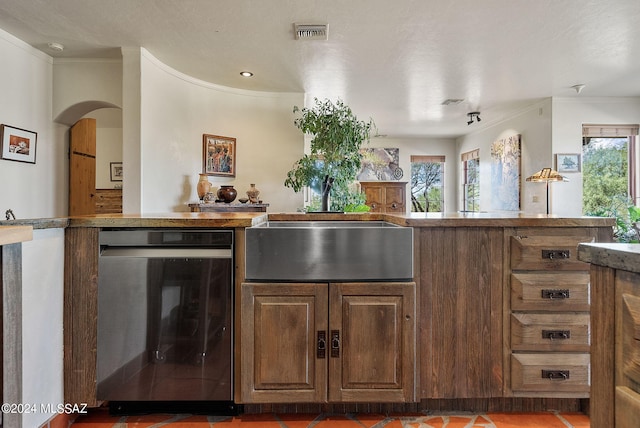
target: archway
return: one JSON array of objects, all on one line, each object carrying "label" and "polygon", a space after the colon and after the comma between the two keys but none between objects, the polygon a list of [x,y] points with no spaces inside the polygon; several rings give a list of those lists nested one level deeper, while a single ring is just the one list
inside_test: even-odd
[{"label": "archway", "polygon": [[[120,107],[113,104],[101,101],[85,101],[71,106],[62,112],[54,121],[69,126],[72,131],[75,124],[82,120],[90,118],[95,120],[95,129],[91,137],[94,141],[88,143],[95,149],[88,155],[83,155],[83,165],[89,165],[88,176],[92,182],[88,189],[85,185],[82,189],[74,187],[77,180],[69,180],[69,205],[77,206],[75,202],[71,201],[71,194],[76,200],[79,193],[85,195],[88,204],[96,209],[88,212],[79,212],[73,214],[106,213],[115,213],[122,212],[122,194],[123,178],[121,174],[122,168],[122,111]],[[78,162],[70,162],[69,174],[77,177],[78,171],[74,165]],[[71,147],[71,131],[68,138],[70,142],[70,156],[73,160],[73,151]]]}]

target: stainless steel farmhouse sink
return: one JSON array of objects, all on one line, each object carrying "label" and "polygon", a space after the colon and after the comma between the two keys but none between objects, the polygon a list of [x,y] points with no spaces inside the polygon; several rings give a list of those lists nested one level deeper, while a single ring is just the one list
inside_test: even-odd
[{"label": "stainless steel farmhouse sink", "polygon": [[246,229],[246,280],[285,281],[366,281],[405,280],[413,278],[413,229],[381,221],[280,221],[266,223]]}]

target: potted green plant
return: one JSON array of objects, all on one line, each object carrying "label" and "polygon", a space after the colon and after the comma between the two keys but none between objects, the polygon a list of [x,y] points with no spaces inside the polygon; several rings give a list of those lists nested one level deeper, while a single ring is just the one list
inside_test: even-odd
[{"label": "potted green plant", "polygon": [[294,112],[302,115],[294,120],[294,124],[305,133],[313,135],[310,145],[310,153],[301,158],[288,173],[284,184],[297,192],[306,186],[319,187],[321,195],[321,211],[329,211],[329,195],[331,195],[331,211],[363,211],[364,197],[360,192],[349,189],[361,168],[361,156],[359,151],[364,141],[368,142],[373,123],[371,119],[367,122],[358,120],[349,107],[339,100],[334,103],[328,100],[321,101],[316,98],[314,107],[300,109],[294,105]]}]

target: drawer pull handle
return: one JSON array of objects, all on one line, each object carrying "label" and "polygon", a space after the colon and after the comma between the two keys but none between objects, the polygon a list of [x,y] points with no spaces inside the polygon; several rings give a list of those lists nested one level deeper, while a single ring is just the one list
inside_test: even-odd
[{"label": "drawer pull handle", "polygon": [[324,359],[326,356],[326,331],[318,331],[317,334],[317,358],[320,359]]},{"label": "drawer pull handle", "polygon": [[569,339],[571,338],[571,334],[570,330],[542,330],[542,338],[545,339],[554,340],[561,339],[559,340]]},{"label": "drawer pull handle", "polygon": [[569,259],[570,257],[570,250],[544,250],[543,248],[542,253],[542,259],[547,259],[551,260],[560,259]]},{"label": "drawer pull handle", "polygon": [[331,356],[332,358],[336,358],[340,356],[340,334],[339,330],[331,330]]},{"label": "drawer pull handle", "polygon": [[570,371],[568,370],[542,370],[542,378],[554,380],[565,380],[569,379],[570,375]]},{"label": "drawer pull handle", "polygon": [[544,299],[566,299],[570,298],[570,291],[567,289],[543,289],[541,293],[541,297]]}]

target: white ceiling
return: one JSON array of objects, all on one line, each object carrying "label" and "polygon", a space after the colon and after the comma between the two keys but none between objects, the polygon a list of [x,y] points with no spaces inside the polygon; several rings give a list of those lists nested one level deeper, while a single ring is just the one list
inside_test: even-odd
[{"label": "white ceiling", "polygon": [[[143,47],[163,62],[188,75],[225,86],[262,91],[305,92],[309,98],[343,99],[361,119],[374,118],[379,133],[394,137],[433,136],[456,137],[496,122],[547,97],[640,96],[640,0],[205,0],[1,0],[0,5],[0,28],[54,57],[120,57],[120,47]],[[293,23],[329,23],[328,41],[294,40]],[[482,122],[467,126],[467,112],[480,110]],[[47,42],[62,43],[66,48],[60,55],[47,48]],[[442,106],[442,102],[449,98],[465,99],[459,106]],[[238,74],[244,69],[256,73],[249,80]],[[579,95],[571,87],[577,84],[587,85]]]}]

